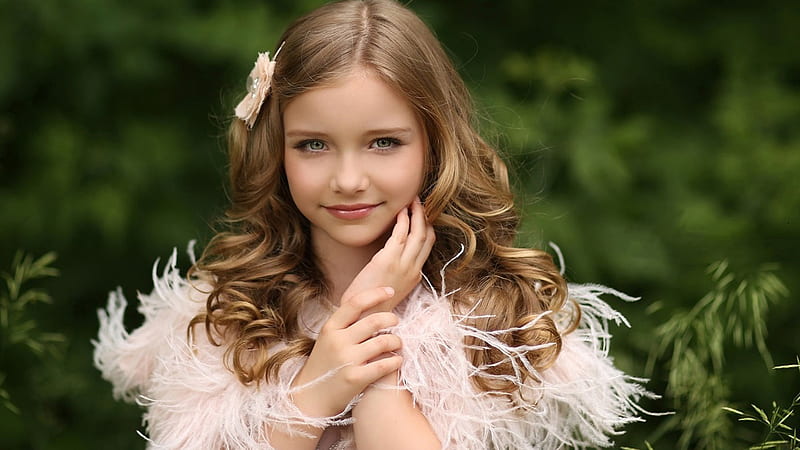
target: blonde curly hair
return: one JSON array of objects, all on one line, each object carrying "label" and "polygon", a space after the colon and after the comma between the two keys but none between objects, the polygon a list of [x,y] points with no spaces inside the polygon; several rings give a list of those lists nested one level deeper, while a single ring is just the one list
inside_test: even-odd
[{"label": "blonde curly hair", "polygon": [[[298,318],[304,304],[322,299],[330,291],[309,244],[309,224],[292,202],[283,168],[283,110],[292,99],[313,88],[332,83],[355,68],[367,68],[404,95],[421,120],[429,138],[424,187],[420,194],[427,214],[436,231],[436,243],[422,271],[434,275],[465,245],[465,252],[446,272],[447,285],[461,288],[450,299],[454,308],[472,307],[477,300],[475,326],[485,330],[517,329],[501,336],[510,345],[556,344],[527,354],[533,368],[540,370],[551,365],[561,350],[561,335],[551,317],[542,317],[531,327],[523,327],[544,311],[560,312],[566,300],[566,284],[547,252],[513,247],[519,221],[514,206],[506,166],[495,151],[476,131],[470,94],[435,36],[415,14],[392,0],[350,0],[324,5],[293,23],[279,39],[283,44],[272,79],[271,90],[251,130],[240,120],[232,121],[229,132],[230,206],[222,222],[225,229],[215,235],[192,270],[193,275],[201,273],[214,280],[207,302],[207,310],[191,321],[189,332],[202,323],[211,342],[228,345],[226,362],[243,384],[274,379],[284,361],[310,354],[315,341],[303,334]],[[466,341],[469,359],[477,366],[488,367],[490,375],[514,375],[510,360],[497,350],[472,348]],[[473,379],[479,389],[512,391],[515,384],[494,376]]]}]

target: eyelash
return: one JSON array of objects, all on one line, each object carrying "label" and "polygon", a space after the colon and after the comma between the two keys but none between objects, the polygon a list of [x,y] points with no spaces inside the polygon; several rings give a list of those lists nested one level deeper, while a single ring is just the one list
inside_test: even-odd
[{"label": "eyelash", "polygon": [[[380,137],[372,141],[371,147],[376,149],[378,151],[383,152],[387,152],[393,150],[397,146],[401,145],[402,143],[401,141],[395,138],[389,137]],[[390,146],[381,148],[375,146],[376,143],[381,140],[385,140],[389,141]]]},{"label": "eyelash", "polygon": [[309,144],[318,142],[323,144],[327,148],[324,142],[318,139],[308,139],[299,142],[293,147],[305,153],[318,153],[324,151],[324,149],[318,150],[313,150],[309,148]]},{"label": "eyelash", "polygon": [[[293,147],[305,153],[319,153],[327,149],[327,145],[321,139],[308,139],[299,142]],[[380,137],[375,139],[371,142],[370,147],[379,152],[387,152],[392,150],[397,146],[403,143],[398,139],[390,137]],[[308,147],[313,143],[320,143],[326,148],[315,150],[313,150]],[[383,140],[388,141],[390,145],[387,147],[376,147],[376,143]]]}]

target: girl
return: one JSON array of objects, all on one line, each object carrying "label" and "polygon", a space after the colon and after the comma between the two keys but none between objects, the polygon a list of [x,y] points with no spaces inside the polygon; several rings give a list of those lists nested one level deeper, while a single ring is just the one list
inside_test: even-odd
[{"label": "girl", "polygon": [[607,355],[607,320],[625,321],[596,296],[608,290],[594,286],[568,286],[546,252],[512,247],[517,226],[506,169],[496,152],[475,132],[469,94],[435,37],[412,12],[390,0],[349,0],[321,7],[288,27],[274,56],[260,55],[250,76],[247,95],[237,107],[229,136],[231,205],[224,220],[225,230],[216,234],[185,280],[177,272],[174,252],[152,294],[139,297],[146,323],[129,335],[121,324],[126,302],[120,291],[111,295],[107,309],[99,311],[101,326],[94,363],[114,385],[114,395],[146,406],[147,441],[157,448],[396,449],[498,449],[608,446],[621,425],[638,419],[635,401],[645,393],[636,380],[616,370]]}]

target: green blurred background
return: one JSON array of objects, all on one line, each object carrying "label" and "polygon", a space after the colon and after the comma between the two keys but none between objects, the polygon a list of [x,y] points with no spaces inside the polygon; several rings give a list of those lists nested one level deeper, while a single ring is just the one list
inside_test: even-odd
[{"label": "green blurred background", "polygon": [[[645,362],[659,339],[657,327],[695,304],[715,286],[705,268],[722,259],[743,278],[772,262],[789,295],[773,296],[766,318],[766,344],[776,364],[793,363],[800,349],[797,294],[800,288],[800,10],[798,1],[545,1],[416,0],[409,5],[437,32],[473,92],[488,135],[508,158],[524,219],[520,243],[542,247],[552,240],[563,248],[569,280],[600,282],[644,299],[631,305],[609,300],[632,320],[633,329],[616,329],[612,353],[627,372],[652,378],[648,388],[668,396],[643,403],[650,410],[679,413],[630,426],[617,441],[619,446],[673,448],[685,429],[674,420],[689,413],[666,385],[675,363],[659,357],[648,374]],[[8,271],[18,249],[37,256],[55,250],[60,275],[33,283],[51,294],[53,303],[31,305],[24,313],[40,331],[61,333],[66,339],[38,356],[4,334],[0,355],[1,386],[19,412],[0,407],[0,448],[143,448],[139,408],[113,401],[110,387],[92,366],[90,341],[97,329],[96,309],[104,305],[108,291],[122,285],[129,299],[152,288],[150,273],[153,262],[178,246],[184,270],[189,264],[182,251],[190,239],[208,242],[212,223],[225,207],[224,129],[258,51],[273,50],[284,26],[322,1],[0,0],[0,270]],[[724,366],[716,367],[722,400],[730,406],[789,404],[800,388],[798,371],[772,371],[753,346],[726,344]],[[760,428],[740,425],[723,413],[721,438],[710,443],[693,436],[682,444],[689,447],[743,448],[764,438]],[[142,319],[131,312],[128,324],[135,327]]]}]

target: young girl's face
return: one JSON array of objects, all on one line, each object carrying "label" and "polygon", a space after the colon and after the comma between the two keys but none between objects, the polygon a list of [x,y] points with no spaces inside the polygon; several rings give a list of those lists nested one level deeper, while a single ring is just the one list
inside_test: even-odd
[{"label": "young girl's face", "polygon": [[427,139],[422,124],[404,97],[370,71],[355,70],[333,84],[313,89],[298,96],[286,106],[283,115],[285,150],[285,171],[293,200],[300,211],[310,221],[312,238],[317,249],[335,249],[339,245],[357,248],[379,243],[395,223],[398,212],[413,201],[420,191],[424,175],[424,164]]}]

